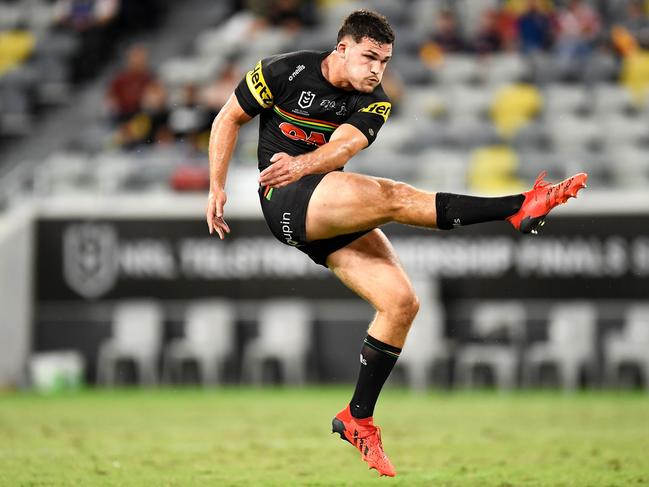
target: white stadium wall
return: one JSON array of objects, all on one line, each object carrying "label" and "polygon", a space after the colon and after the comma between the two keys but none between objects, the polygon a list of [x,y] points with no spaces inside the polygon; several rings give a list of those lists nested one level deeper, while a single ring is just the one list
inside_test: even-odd
[{"label": "white stadium wall", "polygon": [[34,214],[31,208],[23,207],[10,211],[0,219],[0,388],[21,385],[25,379],[26,363],[31,350],[31,339],[33,300],[33,232]]}]

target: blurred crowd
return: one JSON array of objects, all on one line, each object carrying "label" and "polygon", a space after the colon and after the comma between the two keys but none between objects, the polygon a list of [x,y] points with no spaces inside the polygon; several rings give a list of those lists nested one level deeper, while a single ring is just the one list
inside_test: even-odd
[{"label": "blurred crowd", "polygon": [[0,5],[0,143],[10,138],[30,136],[36,116],[51,106],[69,103],[74,95],[73,87],[97,76],[101,68],[111,61],[119,45],[119,41],[127,37],[158,26],[164,12],[166,0],[140,0],[136,2],[123,0],[1,0]]},{"label": "blurred crowd", "polygon": [[[486,190],[474,185],[503,168],[499,180],[519,183],[550,163],[552,175],[562,178],[570,160],[606,185],[627,185],[649,180],[649,168],[644,162],[649,139],[645,113],[649,96],[649,0],[373,0],[229,0],[204,6],[220,10],[218,16],[206,12],[189,45],[186,35],[175,55],[157,52],[152,64],[150,48],[179,41],[174,30],[160,33],[155,30],[165,14],[186,8],[165,0],[0,0],[0,137],[33,134],[32,118],[47,104],[74,102],[75,87],[96,77],[114,59],[116,66],[102,87],[104,106],[95,123],[61,143],[62,152],[43,164],[45,174],[56,180],[64,173],[82,189],[86,181],[106,181],[96,173],[102,161],[116,182],[109,187],[142,190],[146,187],[203,190],[209,183],[205,161],[212,122],[245,73],[264,56],[300,49],[333,50],[336,33],[343,18],[355,8],[368,7],[387,15],[396,32],[394,55],[382,82],[393,103],[391,122],[382,129],[381,150],[373,152],[371,162],[361,154],[354,159],[358,168],[371,167],[374,175],[437,186]],[[255,168],[256,131],[253,122],[242,129],[233,162],[243,170]],[[142,30],[151,29],[146,43],[134,41]],[[407,154],[409,158],[396,168],[392,158]],[[74,168],[68,151],[84,161]],[[490,186],[488,190],[509,191],[510,187]]]},{"label": "blurred crowd", "polygon": [[[423,37],[417,47],[419,60],[433,71],[444,62],[445,55],[468,54],[480,57],[503,52],[519,52],[530,60],[538,53],[554,56],[559,69],[566,73],[564,79],[578,78],[588,58],[596,51],[612,52],[618,59],[639,50],[649,49],[649,20],[647,2],[638,1],[614,2],[605,9],[583,0],[556,2],[545,0],[505,1],[497,8],[483,10],[475,25],[463,25],[451,2],[437,14],[427,36]],[[211,122],[249,66],[242,65],[235,55],[231,57],[213,79],[202,85],[188,84],[172,93],[147,62],[147,49],[137,45],[128,52],[123,70],[117,73],[106,90],[110,119],[115,127],[114,143],[127,150],[146,144],[168,145],[177,142],[199,152],[206,152]],[[318,11],[314,2],[309,0],[252,0],[233,2],[234,11],[246,10],[254,15],[254,21],[247,24],[240,34],[251,36],[263,29],[280,28],[293,37],[318,23]],[[403,86],[398,72],[388,70],[384,84],[394,101],[398,102]],[[330,32],[332,49],[335,32]]]}]

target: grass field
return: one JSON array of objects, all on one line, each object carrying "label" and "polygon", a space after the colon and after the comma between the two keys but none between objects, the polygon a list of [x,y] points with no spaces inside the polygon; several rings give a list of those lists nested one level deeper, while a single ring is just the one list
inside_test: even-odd
[{"label": "grass field", "polygon": [[392,388],[385,391],[376,410],[376,421],[382,426],[384,445],[399,473],[395,479],[377,478],[376,471],[368,471],[353,448],[330,433],[330,418],[348,399],[350,388],[327,388],[287,389],[157,390],[89,391],[49,396],[26,394],[0,394],[0,486],[277,486],[304,485],[313,486],[362,485],[515,487],[520,486],[649,486],[649,396],[641,393],[586,393],[567,397],[559,393],[436,393],[418,395]]}]

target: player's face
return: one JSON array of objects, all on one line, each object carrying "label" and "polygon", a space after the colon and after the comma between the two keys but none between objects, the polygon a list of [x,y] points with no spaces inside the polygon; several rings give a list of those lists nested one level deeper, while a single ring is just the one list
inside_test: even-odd
[{"label": "player's face", "polygon": [[339,45],[339,50],[342,48],[344,59],[345,74],[348,81],[356,91],[366,93],[370,93],[379,85],[388,62],[392,55],[392,44],[380,44],[373,40],[368,38],[363,38],[361,42],[357,43],[350,37],[345,37]]}]

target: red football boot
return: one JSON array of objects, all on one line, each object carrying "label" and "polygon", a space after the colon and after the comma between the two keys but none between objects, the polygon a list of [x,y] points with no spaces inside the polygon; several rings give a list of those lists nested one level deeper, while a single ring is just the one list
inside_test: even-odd
[{"label": "red football boot", "polygon": [[348,441],[360,451],[362,460],[366,462],[370,469],[375,468],[381,476],[384,475],[392,477],[396,476],[396,471],[383,449],[379,427],[374,426],[372,417],[360,419],[355,418],[351,415],[349,405],[334,417],[332,421],[332,433],[339,433],[341,439]]},{"label": "red football boot", "polygon": [[579,190],[586,187],[586,181],[588,177],[586,173],[579,173],[557,184],[551,184],[544,180],[546,173],[545,171],[538,176],[533,188],[524,193],[525,199],[519,211],[506,219],[516,228],[523,233],[530,233],[534,234],[538,233],[538,228],[544,225],[547,214],[555,207],[566,202],[571,196],[576,198]]}]

